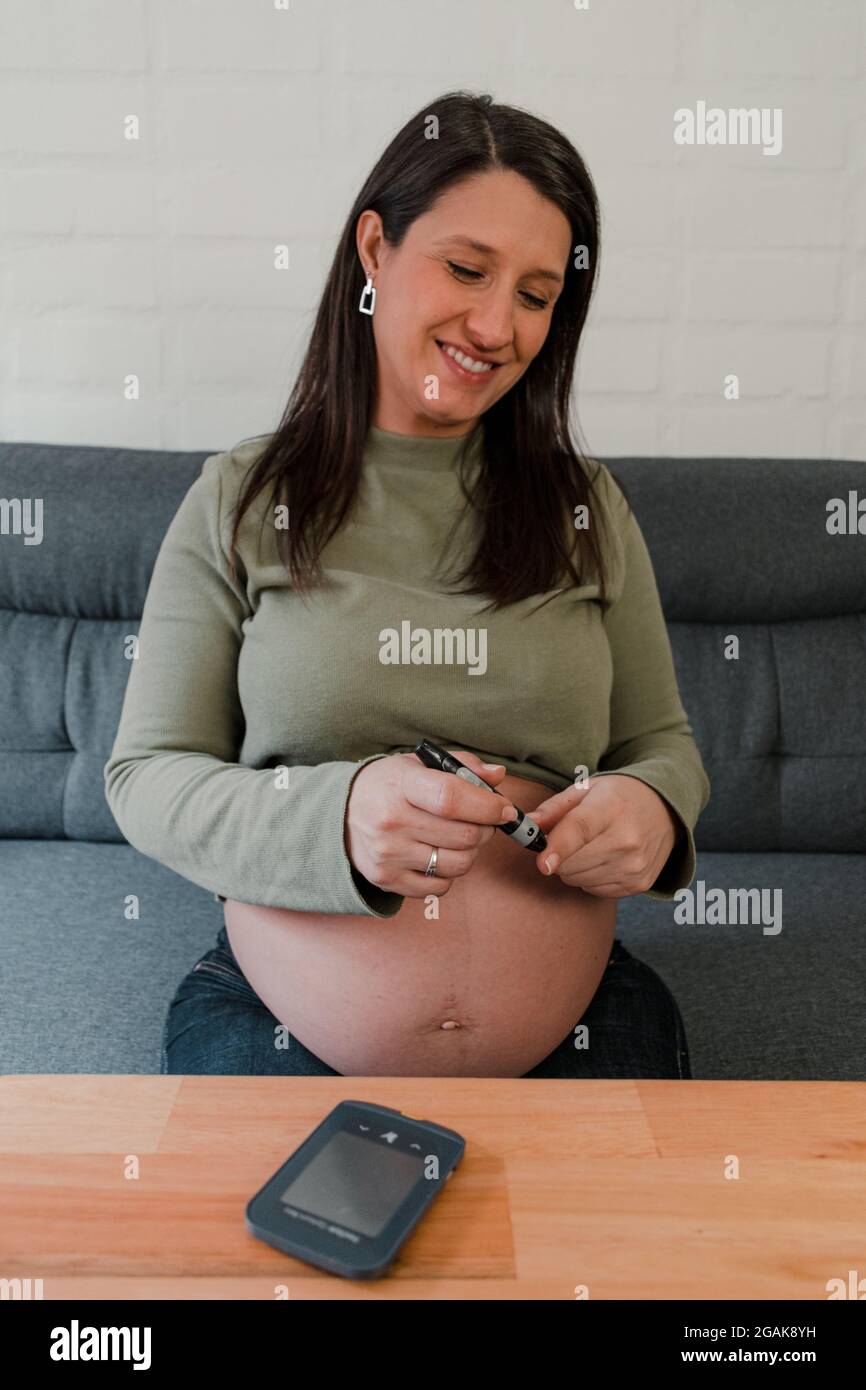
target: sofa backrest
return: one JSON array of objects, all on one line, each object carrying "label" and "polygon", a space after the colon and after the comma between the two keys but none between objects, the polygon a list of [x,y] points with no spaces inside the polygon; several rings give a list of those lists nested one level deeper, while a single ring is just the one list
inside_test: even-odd
[{"label": "sofa backrest", "polygon": [[0,837],[124,841],[105,798],[102,772],[115,738],[129,667],[123,655],[125,636],[137,633],[147,587],[162,538],[185,493],[196,478],[209,451],[194,453],[17,443],[0,445],[0,499],[42,499],[42,542],[28,545],[21,535],[0,535]]},{"label": "sofa backrest", "polygon": [[[861,461],[699,458],[609,459],[605,461],[624,486],[650,550],[673,651],[680,694],[711,782],[711,798],[699,821],[695,838],[698,848],[727,851],[864,852],[866,846],[866,471]],[[837,498],[847,511],[863,498],[862,534],[828,534],[828,503]]]},{"label": "sofa backrest", "polygon": [[[863,463],[824,460],[613,458],[604,460],[625,490],[649,546],[670,636],[681,695],[712,785],[711,799],[698,824],[695,842],[702,849],[863,852],[866,840],[866,534],[828,535],[827,501],[866,493]],[[122,655],[126,636],[136,633],[159,542],[210,451],[180,452],[13,443],[0,445],[0,524],[14,525],[16,499],[42,499],[42,543],[26,544],[24,535],[0,532],[0,837],[124,840],[105,801],[102,770],[112,748],[129,668]],[[734,637],[739,641],[739,660],[725,658]]]}]

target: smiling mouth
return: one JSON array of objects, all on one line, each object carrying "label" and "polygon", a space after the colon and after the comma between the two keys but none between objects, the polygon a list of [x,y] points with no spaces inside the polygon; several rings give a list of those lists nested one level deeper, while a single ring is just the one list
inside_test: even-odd
[{"label": "smiling mouth", "polygon": [[[435,340],[440,351],[447,361],[452,370],[466,380],[475,381],[490,377],[502,364],[497,363],[470,365],[475,360],[451,344],[447,344],[442,340]],[[453,354],[459,353],[459,358]]]}]

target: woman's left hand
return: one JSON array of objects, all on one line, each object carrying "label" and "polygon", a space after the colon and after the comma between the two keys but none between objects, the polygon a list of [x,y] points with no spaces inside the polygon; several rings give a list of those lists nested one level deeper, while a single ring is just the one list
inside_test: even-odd
[{"label": "woman's left hand", "polygon": [[657,879],[677,841],[682,825],[663,798],[652,788],[632,776],[609,774],[580,785],[573,785],[546,800],[528,814],[545,833],[549,845],[537,855],[539,871],[547,876],[546,863],[551,854],[558,854],[560,862],[553,872],[566,884],[600,897],[622,897],[646,892]]}]

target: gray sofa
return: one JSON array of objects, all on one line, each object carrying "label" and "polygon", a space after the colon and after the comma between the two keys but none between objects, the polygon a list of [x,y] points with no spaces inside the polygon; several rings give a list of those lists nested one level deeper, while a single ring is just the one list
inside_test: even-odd
[{"label": "gray sofa", "polygon": [[[826,502],[866,486],[864,464],[824,460],[636,459],[606,459],[628,493],[652,554],[684,702],[711,781],[712,797],[697,827],[698,868],[692,889],[721,890],[727,904],[720,922],[678,923],[675,904],[634,897],[620,903],[618,935],[669,982],[683,1010],[696,1078],[863,1079],[866,1041],[866,535],[827,535]],[[128,668],[122,656],[124,635],[135,633],[160,539],[209,451],[192,453],[14,443],[0,447],[0,744],[0,960],[2,964],[1,1070],[6,1073],[157,1073],[162,1021],[178,980],[213,942],[222,921],[221,905],[208,893],[140,854],[123,840],[104,798],[102,770],[114,739]],[[43,499],[42,543],[26,544],[9,501]],[[764,916],[747,915],[733,893],[766,889]],[[126,920],[125,897],[134,892],[141,903],[140,920]],[[730,635],[739,638],[739,660],[723,659]],[[770,924],[781,893],[782,930]]]}]

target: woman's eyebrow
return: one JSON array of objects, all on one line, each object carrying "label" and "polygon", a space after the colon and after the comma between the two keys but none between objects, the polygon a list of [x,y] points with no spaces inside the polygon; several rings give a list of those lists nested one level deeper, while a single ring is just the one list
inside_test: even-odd
[{"label": "woman's eyebrow", "polygon": [[[436,240],[433,245],[439,247],[451,244],[460,244],[470,247],[482,254],[488,255],[495,260],[499,260],[499,254],[494,248],[469,237],[461,235],[454,235]],[[537,267],[527,273],[547,278],[561,285],[563,281],[562,276],[550,269],[542,267]]]}]

